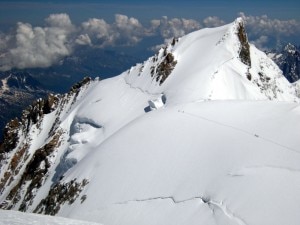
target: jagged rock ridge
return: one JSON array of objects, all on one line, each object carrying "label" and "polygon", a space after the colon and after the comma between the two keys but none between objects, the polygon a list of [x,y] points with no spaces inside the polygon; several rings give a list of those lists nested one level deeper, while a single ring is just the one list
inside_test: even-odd
[{"label": "jagged rock ridge", "polygon": [[299,47],[296,46],[289,43],[289,44],[285,45],[283,48],[276,51],[272,51],[268,53],[268,54],[280,68],[283,72],[284,76],[292,83],[300,79],[300,52]]},{"label": "jagged rock ridge", "polygon": [[250,47],[247,36],[243,23],[240,23],[238,27],[238,37],[241,44],[241,47],[239,55],[240,57],[242,62],[250,67],[251,67]]},{"label": "jagged rock ridge", "polygon": [[[3,194],[6,190],[5,199],[1,204],[1,208],[10,209],[18,205],[18,210],[22,211],[26,211],[28,207],[34,200],[36,191],[42,186],[49,175],[49,171],[53,165],[53,157],[55,157],[63,139],[63,130],[59,128],[60,119],[64,110],[74,104],[81,90],[89,84],[91,80],[90,78],[84,78],[82,81],[76,84],[71,88],[70,92],[62,96],[50,94],[47,99],[39,99],[23,111],[22,117],[20,121],[17,118],[11,121],[5,128],[3,141],[0,145],[0,157],[2,161],[2,170],[4,167],[6,171],[0,181],[0,193]],[[45,129],[45,144],[38,148],[32,150],[33,141],[30,133],[35,132],[41,132],[42,129]],[[44,128],[43,122],[44,116],[51,113],[55,114],[48,128]],[[74,180],[71,186],[64,187],[66,190],[71,189],[78,184]],[[14,177],[19,177],[16,181]]]}]

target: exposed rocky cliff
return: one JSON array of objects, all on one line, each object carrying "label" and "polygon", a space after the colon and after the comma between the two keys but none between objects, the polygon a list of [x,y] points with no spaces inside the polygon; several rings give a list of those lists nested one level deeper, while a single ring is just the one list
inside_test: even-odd
[{"label": "exposed rocky cliff", "polygon": [[300,48],[290,43],[279,49],[269,52],[268,54],[280,68],[283,72],[284,76],[292,83],[300,79]]},{"label": "exposed rocky cliff", "polygon": [[21,117],[22,110],[32,103],[35,100],[39,98],[44,98],[51,92],[46,89],[34,78],[30,74],[26,72],[14,71],[8,72],[1,72],[0,75],[0,141],[2,138],[2,132],[5,126],[12,118],[17,117]]},{"label": "exposed rocky cliff", "polygon": [[[54,166],[58,151],[64,137],[65,130],[61,129],[59,125],[61,118],[76,101],[80,92],[88,86],[91,80],[88,76],[80,82],[74,85],[68,93],[64,95],[54,95],[50,94],[47,98],[37,100],[23,111],[21,119],[17,118],[9,122],[5,128],[3,141],[0,145],[1,173],[0,187],[1,201],[1,209],[17,209],[21,211],[26,211],[32,204],[37,192],[45,183],[52,172],[50,168]],[[73,180],[72,185],[64,187],[67,191],[73,190],[77,183]],[[70,199],[74,198],[75,193],[70,194]],[[58,184],[52,188],[55,190],[59,186]],[[41,138],[43,142],[34,139]],[[46,122],[45,116],[48,116],[48,121]]]}]

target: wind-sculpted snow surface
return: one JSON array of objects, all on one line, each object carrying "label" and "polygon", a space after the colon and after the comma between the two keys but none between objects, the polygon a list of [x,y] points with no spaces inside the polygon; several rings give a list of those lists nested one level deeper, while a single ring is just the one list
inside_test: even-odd
[{"label": "wind-sculpted snow surface", "polygon": [[102,224],[91,222],[87,222],[78,220],[74,220],[65,218],[49,216],[32,214],[26,213],[22,213],[14,211],[10,211],[0,210],[0,225],[100,225]]},{"label": "wind-sculpted snow surface", "polygon": [[[297,225],[300,220],[300,141],[299,137],[300,109],[296,86],[289,84],[275,64],[264,54],[248,43],[241,18],[230,24],[222,27],[197,31],[172,42],[148,60],[111,79],[87,81],[74,87],[69,94],[59,99],[56,109],[37,118],[37,125],[31,125],[26,134],[20,133],[13,149],[2,153],[3,163],[1,174],[2,193],[0,200],[2,208],[42,213],[97,222],[107,225],[166,225],[170,224],[209,225],[221,224],[240,225]],[[23,175],[29,168],[38,174],[42,171],[44,177],[33,183],[31,177]],[[32,158],[34,152],[47,149],[55,136],[58,140],[43,157]],[[25,155],[16,160],[14,156],[25,147],[30,156]],[[12,165],[19,170],[9,171]],[[23,162],[22,166],[15,166],[16,162]],[[29,167],[31,161],[35,166]],[[12,173],[15,178],[11,181]]]}]

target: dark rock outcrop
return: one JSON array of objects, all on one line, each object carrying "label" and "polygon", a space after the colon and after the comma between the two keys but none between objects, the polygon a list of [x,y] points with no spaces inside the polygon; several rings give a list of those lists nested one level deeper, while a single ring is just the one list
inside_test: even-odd
[{"label": "dark rock outcrop", "polygon": [[[5,173],[0,180],[0,193],[6,192],[7,194],[4,201],[0,202],[0,208],[5,209],[16,209],[22,211],[26,211],[33,201],[37,192],[43,185],[49,175],[49,171],[53,165],[53,161],[56,156],[64,136],[64,130],[58,126],[62,112],[68,109],[78,97],[79,93],[83,90],[84,86],[89,84],[92,79],[87,77],[73,86],[68,94],[60,95],[54,95],[50,94],[47,98],[37,100],[23,111],[21,119],[15,119],[10,121],[5,128],[4,137],[3,141],[0,145],[0,170],[5,169]],[[45,116],[53,112],[53,114],[48,122],[52,123],[43,134],[45,140],[44,144],[33,149],[32,144],[32,134],[43,132],[41,125]],[[85,186],[87,182],[80,184],[72,182],[69,188],[69,199],[75,199],[80,186]],[[52,185],[59,187],[59,182]],[[75,187],[76,191],[72,191]]]},{"label": "dark rock outcrop", "polygon": [[[72,204],[79,196],[84,187],[88,184],[88,180],[85,179],[80,182],[79,182],[74,179],[69,182],[60,184],[60,183],[57,184],[52,187],[49,192],[47,198],[43,199],[34,211],[36,213],[42,213],[50,215],[56,215],[60,209],[61,205],[66,204]],[[81,198],[81,204],[88,197],[84,194]]]},{"label": "dark rock outcrop", "polygon": [[166,80],[171,73],[175,67],[177,63],[177,62],[174,58],[174,57],[172,53],[166,53],[164,60],[159,64],[156,70],[156,75],[157,73],[156,79],[157,83],[158,81],[160,85]]},{"label": "dark rock outcrop", "polygon": [[[152,58],[152,62],[155,64],[150,68],[151,77],[155,78],[156,82],[159,82],[160,85],[162,85],[166,79],[167,79],[174,69],[177,63],[174,56],[171,51],[168,50],[168,46],[165,46],[163,49],[163,53],[161,54],[156,55]],[[173,47],[178,41],[179,40],[174,38],[171,44],[169,44]]]},{"label": "dark rock outcrop", "polygon": [[250,47],[247,36],[245,29],[244,24],[240,22],[238,26],[237,35],[241,45],[239,56],[242,62],[246,65],[250,67],[252,67],[251,66]]}]

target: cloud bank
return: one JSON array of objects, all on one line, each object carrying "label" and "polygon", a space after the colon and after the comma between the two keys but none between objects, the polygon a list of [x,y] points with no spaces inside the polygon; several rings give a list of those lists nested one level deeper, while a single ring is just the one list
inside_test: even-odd
[{"label": "cloud bank", "polygon": [[[191,19],[179,18],[169,18],[165,16],[159,19],[155,19],[151,20],[148,26],[144,26],[138,19],[124,15],[116,14],[113,22],[111,24],[100,18],[91,18],[76,26],[72,22],[68,14],[63,13],[61,14],[52,14],[46,19],[43,27],[33,27],[31,24],[19,22],[13,32],[9,33],[0,33],[0,70],[3,71],[15,68],[19,69],[40,67],[49,67],[65,57],[71,55],[77,47],[84,46],[94,48],[102,48],[120,46],[134,46],[146,37],[161,37],[165,42],[169,42],[173,37],[179,37],[196,30],[206,27],[214,27],[224,25],[225,21],[215,16],[211,16],[199,21]],[[249,39],[260,48],[266,47],[268,43],[278,41],[288,37],[298,37],[300,33],[300,25],[299,21],[293,20],[285,20],[271,19],[265,15],[261,16],[250,16],[240,13],[239,15],[244,19]],[[153,46],[153,50],[157,50],[161,45]]]},{"label": "cloud bank", "polygon": [[288,20],[270,19],[267,15],[259,16],[247,16],[243,13],[240,13],[239,16],[242,17],[245,22],[249,38],[257,47],[262,48],[266,48],[266,44],[272,42],[273,45],[287,38],[292,37],[298,38],[300,34],[300,22],[295,20]]},{"label": "cloud bank", "polygon": [[119,45],[124,46],[129,46],[134,45],[140,41],[146,34],[147,36],[146,30],[139,21],[135,18],[130,18],[125,15],[115,14],[115,23],[109,24],[103,19],[92,18],[85,22],[83,22],[79,28],[79,32],[81,33],[76,40],[77,43],[82,45],[87,44],[92,46],[99,47],[103,48],[103,47]]},{"label": "cloud bank", "polygon": [[6,35],[2,34],[0,37],[0,42],[2,47],[0,50],[0,70],[8,70],[12,68],[19,68],[21,69],[31,67],[47,67],[58,61],[60,59],[72,53],[72,48],[70,45],[70,41],[71,35],[75,29],[71,22],[70,17],[66,14],[54,14],[45,19],[46,27],[32,27],[31,24],[19,22],[17,25],[16,30],[14,34]]}]

